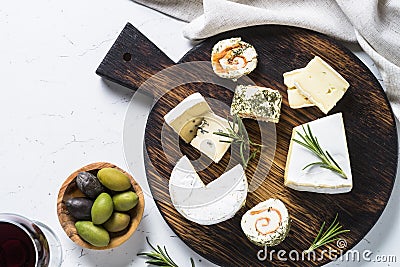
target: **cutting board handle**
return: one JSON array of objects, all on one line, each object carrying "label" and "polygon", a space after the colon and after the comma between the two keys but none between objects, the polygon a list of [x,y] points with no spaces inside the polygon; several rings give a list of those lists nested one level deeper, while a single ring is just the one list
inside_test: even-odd
[{"label": "cutting board handle", "polygon": [[[106,79],[110,80],[135,91],[147,80],[153,75],[166,68],[174,65],[175,63],[156,46],[131,24],[127,23],[115,42],[99,66],[96,71],[97,74]],[[142,92],[149,95],[154,96],[158,94],[150,89],[152,87],[145,86]],[[154,90],[158,90],[157,88],[153,88]]]}]

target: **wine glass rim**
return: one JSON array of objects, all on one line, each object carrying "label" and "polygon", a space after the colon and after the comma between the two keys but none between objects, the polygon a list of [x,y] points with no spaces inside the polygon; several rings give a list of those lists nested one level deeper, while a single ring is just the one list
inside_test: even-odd
[{"label": "wine glass rim", "polygon": [[[9,223],[16,226],[17,227],[25,232],[29,238],[33,245],[35,253],[35,265],[33,266],[38,266],[39,256],[38,251],[38,246],[37,242],[35,242],[34,238],[32,235],[24,225],[19,222],[13,221],[13,219],[17,218],[28,221],[29,222],[33,224],[35,224],[35,222],[28,218],[24,216],[14,213],[0,213],[0,223]],[[36,231],[40,231],[41,234],[45,237],[44,233],[42,231],[38,226],[36,230]]]}]

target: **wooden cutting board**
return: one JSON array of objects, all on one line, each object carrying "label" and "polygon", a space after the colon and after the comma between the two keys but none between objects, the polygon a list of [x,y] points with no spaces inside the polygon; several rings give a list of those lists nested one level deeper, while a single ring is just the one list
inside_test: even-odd
[{"label": "wooden cutting board", "polygon": [[[290,233],[282,244],[269,249],[286,251],[286,256],[294,249],[300,253],[310,245],[324,221],[331,222],[338,212],[340,224],[352,231],[342,236],[347,245],[342,249],[337,247],[335,243],[317,250],[317,255],[324,249],[330,248],[344,252],[358,243],[375,224],[385,207],[390,196],[396,174],[398,155],[398,143],[394,117],[386,97],[378,81],[365,65],[351,52],[327,36],[312,31],[286,26],[259,26],[231,31],[208,39],[191,49],[178,63],[205,61],[194,66],[190,64],[176,65],[132,25],[127,24],[97,70],[98,75],[134,90],[139,90],[155,97],[155,104],[148,118],[145,135],[145,162],[147,178],[157,205],[163,217],[176,234],[191,248],[214,263],[224,266],[318,266],[332,261],[326,254],[322,260],[308,261],[280,261],[275,253],[264,261],[258,260],[257,255],[260,248],[249,242],[241,230],[240,221],[244,212],[258,203],[271,197],[281,199],[286,205],[292,220]],[[177,159],[183,154],[196,161],[201,155],[177,137],[170,127],[163,127],[163,116],[187,96],[199,91],[205,98],[219,100],[211,106],[218,115],[227,116],[236,83],[221,79],[212,73],[210,61],[211,48],[219,40],[238,36],[255,47],[258,54],[258,66],[248,77],[258,85],[278,89],[283,96],[282,111],[279,124],[274,125],[270,123],[258,124],[252,120],[244,120],[250,138],[260,141],[260,131],[267,130],[269,138],[277,141],[275,154],[262,154],[250,164],[245,173],[250,181],[256,168],[261,171],[264,180],[258,189],[248,194],[246,205],[231,219],[216,225],[204,226],[193,223],[182,217],[171,204],[168,189],[169,177]],[[346,194],[330,195],[296,191],[283,186],[283,178],[290,138],[294,126],[325,116],[318,108],[313,107],[294,110],[289,107],[282,74],[287,71],[303,67],[316,55],[322,57],[350,83],[350,87],[344,97],[329,114],[343,112],[354,183],[353,191]],[[232,153],[228,152],[220,163],[207,166],[202,160],[197,160],[196,167],[207,167],[198,174],[206,184],[218,177],[226,170]],[[148,81],[153,74],[175,65],[175,67],[163,71]],[[245,78],[238,80],[237,84],[249,82]],[[232,157],[233,162],[238,161],[237,157]],[[172,160],[167,155],[174,155]],[[225,87],[215,84],[222,83]],[[198,82],[206,80],[211,82]]]}]

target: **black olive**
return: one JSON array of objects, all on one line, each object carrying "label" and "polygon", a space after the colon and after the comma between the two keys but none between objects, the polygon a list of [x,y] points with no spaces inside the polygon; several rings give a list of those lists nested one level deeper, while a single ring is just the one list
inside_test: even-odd
[{"label": "black olive", "polygon": [[83,197],[76,197],[74,198],[68,199],[65,203],[66,207],[70,214],[71,215],[78,220],[91,220],[91,209],[93,205],[93,201],[87,198]]},{"label": "black olive", "polygon": [[104,187],[100,182],[97,177],[92,174],[88,172],[79,172],[76,178],[76,183],[79,189],[88,197],[92,199],[94,199],[100,194],[105,191]]}]

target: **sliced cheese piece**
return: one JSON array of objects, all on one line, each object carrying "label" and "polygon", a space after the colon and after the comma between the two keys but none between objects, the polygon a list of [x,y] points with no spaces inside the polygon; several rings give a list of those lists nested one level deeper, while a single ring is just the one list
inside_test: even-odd
[{"label": "sliced cheese piece", "polygon": [[172,203],[178,212],[187,219],[196,223],[204,225],[209,225],[216,224],[229,219],[233,217],[240,208],[244,205],[247,196],[248,186],[245,173],[240,163],[207,185],[203,183],[193,167],[189,159],[184,155],[177,163],[172,171],[169,183],[169,191]]},{"label": "sliced cheese piece", "polygon": [[227,120],[214,114],[204,98],[200,93],[196,93],[189,96],[164,116],[166,123],[172,127],[186,143],[190,143],[194,147],[207,156],[215,162],[218,163],[230,147],[230,143],[220,142],[220,140],[230,140],[213,134],[213,132],[227,132],[227,128],[229,128],[229,124]]},{"label": "sliced cheese piece", "polygon": [[206,101],[200,93],[194,93],[186,98],[181,102],[174,108],[164,116],[166,123],[172,127],[180,136],[186,143],[190,143],[196,134],[198,126],[202,123],[204,117],[213,112]]},{"label": "sliced cheese piece", "polygon": [[231,108],[231,114],[233,115],[237,114],[241,117],[245,118],[249,118],[277,123],[279,122],[280,113],[282,98],[279,91],[268,88],[256,86],[248,86],[240,85],[236,87],[234,96],[232,101]]},{"label": "sliced cheese piece", "polygon": [[292,140],[294,139],[301,140],[298,132],[303,133],[302,125],[295,127],[293,131],[287,158],[284,179],[284,185],[299,191],[306,191],[331,194],[344,193],[351,191],[353,185],[349,155],[347,145],[342,113],[337,113],[308,123],[314,136],[316,136],[320,145],[324,150],[329,152],[345,173],[348,179],[343,178],[333,171],[316,166],[302,170],[305,166],[313,162],[320,161],[320,159],[307,149]]},{"label": "sliced cheese piece", "polygon": [[330,111],[343,96],[349,87],[349,83],[327,63],[317,56],[315,56],[300,73],[293,78],[295,86],[300,92],[300,93],[306,97],[326,114]]},{"label": "sliced cheese piece", "polygon": [[[195,117],[192,119],[186,122],[179,131],[179,134],[182,139],[187,143],[191,143],[192,141],[196,136],[200,126],[202,125],[205,119],[205,117],[201,116],[199,117]],[[171,126],[179,129],[177,125],[177,123],[171,123]],[[209,116],[206,114],[204,114],[204,116]]]},{"label": "sliced cheese piece", "polygon": [[314,106],[314,104],[308,100],[308,98],[301,94],[299,90],[296,88],[295,84],[295,80],[304,69],[305,68],[299,68],[301,69],[296,69],[292,71],[284,73],[283,76],[284,80],[284,84],[287,86],[288,90],[287,89],[289,106],[294,109],[307,107]]},{"label": "sliced cheese piece", "polygon": [[298,69],[297,69],[287,72],[283,74],[284,82],[288,89],[295,89],[296,87],[294,83],[296,78],[297,77],[298,77],[300,73],[304,70],[304,68],[300,68]]},{"label": "sliced cheese piece", "polygon": [[230,141],[230,139],[213,134],[215,132],[226,132],[229,127],[228,121],[212,113],[207,116],[203,118],[202,124],[198,127],[196,135],[190,143],[194,147],[203,153],[215,162],[218,163],[230,147],[230,143],[225,142],[221,142],[221,140]]},{"label": "sliced cheese piece", "polygon": [[301,94],[299,90],[296,88],[292,89],[287,89],[289,106],[294,109],[303,108],[305,107],[316,106],[308,100],[308,98]]}]

